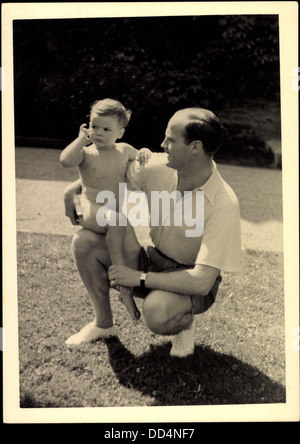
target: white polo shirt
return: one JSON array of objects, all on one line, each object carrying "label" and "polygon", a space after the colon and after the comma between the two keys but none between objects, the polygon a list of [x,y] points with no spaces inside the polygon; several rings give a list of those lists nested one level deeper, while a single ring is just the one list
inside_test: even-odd
[{"label": "white polo shirt", "polygon": [[[235,194],[228,184],[223,180],[218,171],[215,162],[213,162],[213,172],[205,185],[192,191],[192,198],[196,200],[196,191],[204,191],[204,211],[200,212],[202,219],[204,214],[204,224],[203,233],[194,237],[187,236],[187,230],[193,228],[184,224],[184,217],[180,226],[174,225],[174,213],[170,218],[170,224],[165,226],[161,222],[165,215],[160,218],[159,226],[153,226],[150,219],[150,236],[155,246],[164,254],[181,264],[189,265],[200,264],[207,265],[226,272],[235,272],[240,270],[241,239],[240,224],[240,212],[238,200]],[[140,166],[138,162],[132,162],[127,171],[128,189],[133,190],[139,190],[146,193],[149,205],[151,208],[151,192],[155,191],[159,192],[166,191],[170,193],[177,191],[178,174],[177,170],[167,167],[167,153],[153,153],[148,163],[144,166]],[[171,212],[174,211],[173,199],[171,201]]]}]

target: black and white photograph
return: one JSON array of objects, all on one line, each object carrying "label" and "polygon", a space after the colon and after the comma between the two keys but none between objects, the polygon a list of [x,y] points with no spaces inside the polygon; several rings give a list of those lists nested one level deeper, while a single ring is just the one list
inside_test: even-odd
[{"label": "black and white photograph", "polygon": [[[299,421],[299,329],[298,108],[299,72],[297,55],[298,33],[298,4],[294,2],[216,2],[74,3],[2,3],[2,83],[3,323],[2,334],[4,423],[162,423],[148,438],[185,437],[195,429],[175,427],[178,423]],[[124,438],[119,430],[108,427],[105,438]],[[163,423],[174,423],[171,429],[164,428]]]}]

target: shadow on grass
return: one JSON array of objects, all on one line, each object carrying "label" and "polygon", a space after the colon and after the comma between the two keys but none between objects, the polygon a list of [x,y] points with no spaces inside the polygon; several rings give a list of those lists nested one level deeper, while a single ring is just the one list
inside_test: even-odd
[{"label": "shadow on grass", "polygon": [[285,403],[285,387],[273,381],[257,369],[233,357],[216,352],[205,346],[196,346],[194,355],[184,358],[174,358],[169,355],[170,347],[168,343],[158,346],[153,346],[149,352],[137,357],[125,348],[118,338],[112,338],[106,341],[108,348],[111,365],[120,383],[126,387],[140,391],[144,395],[153,397],[155,400],[152,405],[161,406],[184,405],[209,405],[271,403]]}]

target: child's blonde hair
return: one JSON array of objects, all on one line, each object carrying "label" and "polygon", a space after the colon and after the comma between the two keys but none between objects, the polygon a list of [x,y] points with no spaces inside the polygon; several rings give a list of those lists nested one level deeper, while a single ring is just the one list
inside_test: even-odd
[{"label": "child's blonde hair", "polygon": [[119,101],[113,99],[108,98],[94,102],[91,106],[91,113],[95,113],[99,116],[116,116],[121,127],[124,128],[128,125],[132,112],[124,107]]}]

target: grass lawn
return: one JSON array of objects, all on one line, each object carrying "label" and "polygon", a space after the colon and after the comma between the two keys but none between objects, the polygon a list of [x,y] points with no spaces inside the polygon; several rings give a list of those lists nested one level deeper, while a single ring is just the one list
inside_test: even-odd
[{"label": "grass lawn", "polygon": [[196,339],[196,350],[194,356],[182,360],[169,358],[170,338],[152,334],[141,321],[134,323],[117,299],[116,294],[112,294],[112,304],[115,321],[120,333],[120,340],[100,341],[78,348],[66,348],[64,340],[92,319],[93,310],[70,255],[70,237],[47,234],[18,233],[19,358],[20,368],[20,407],[150,406],[279,403],[285,402],[284,309],[283,285],[282,268],[282,253],[259,252],[251,250],[243,252],[243,275],[225,275],[220,289],[217,303],[205,314],[199,317]]},{"label": "grass lawn", "polygon": [[[61,198],[60,192],[65,185],[56,181],[72,181],[77,175],[75,170],[62,170],[57,162],[57,153],[52,150],[16,150],[17,196],[17,222],[29,232],[18,231],[18,303],[19,337],[20,403],[21,408],[46,407],[99,407],[252,404],[285,403],[284,295],[283,284],[283,254],[281,248],[270,248],[260,228],[267,222],[282,223],[281,189],[281,172],[277,170],[266,170],[224,165],[219,166],[221,173],[237,192],[240,202],[244,228],[255,228],[260,235],[254,249],[250,241],[252,232],[245,233],[246,246],[242,252],[242,274],[224,274],[216,303],[208,312],[199,317],[194,356],[182,359],[169,358],[170,338],[153,334],[146,328],[142,318],[138,323],[133,322],[113,292],[111,299],[115,322],[120,334],[118,339],[97,342],[77,348],[67,348],[64,343],[67,337],[77,331],[93,318],[93,310],[70,253],[71,229],[64,234],[52,230],[55,221],[63,225],[64,215],[58,211],[55,205]],[[146,240],[147,232],[139,231],[139,240]],[[280,233],[276,232],[273,243],[280,243]],[[39,199],[42,194],[47,197],[43,200]],[[264,193],[259,192],[263,185]]]}]

